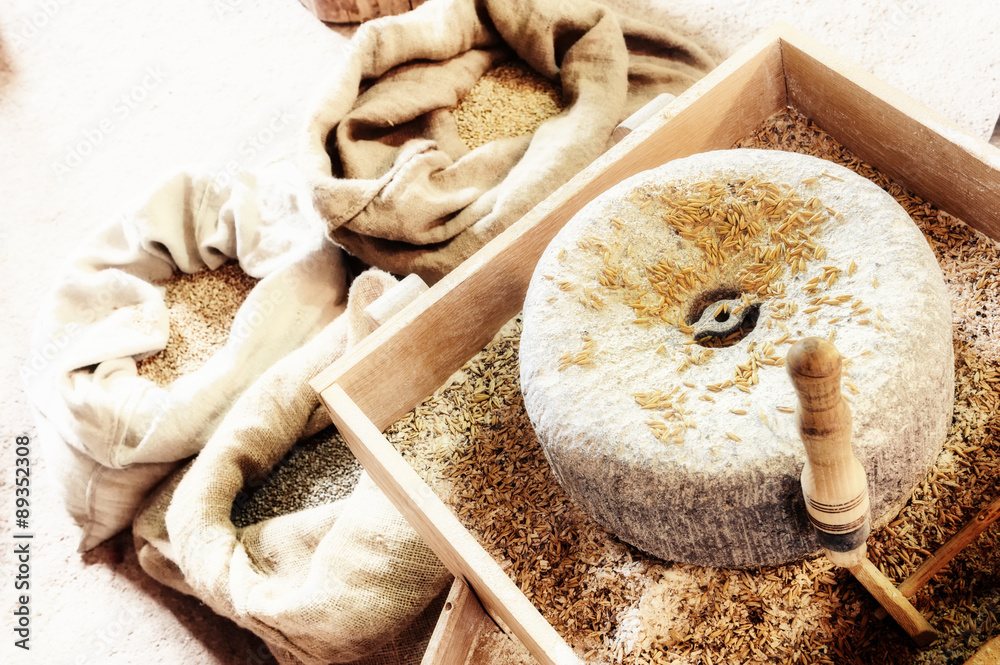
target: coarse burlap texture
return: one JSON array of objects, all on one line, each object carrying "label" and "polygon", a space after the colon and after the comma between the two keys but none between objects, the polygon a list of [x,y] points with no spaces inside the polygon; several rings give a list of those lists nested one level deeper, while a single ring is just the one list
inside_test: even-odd
[{"label": "coarse burlap texture", "polygon": [[369,331],[362,309],[396,282],[390,275],[374,269],[361,274],[352,284],[347,311],[308,343],[273,366],[243,394],[196,459],[162,484],[139,512],[133,527],[140,564],[154,579],[197,597],[218,612],[262,637],[282,663],[324,664],[333,662],[402,663],[419,661],[419,650],[404,657],[409,638],[399,636],[423,614],[424,627],[434,619],[424,611],[450,578],[445,568],[364,472],[350,496],[337,502],[276,517],[242,529],[235,527],[230,518],[234,500],[243,488],[269,472],[299,440],[330,424],[329,416],[308,382]]},{"label": "coarse burlap texture", "polygon": [[[435,282],[600,155],[609,146],[613,127],[659,93],[679,94],[715,65],[701,48],[669,27],[642,23],[589,0],[431,0],[410,12],[365,23],[355,34],[348,57],[315,107],[304,136],[300,164],[312,191],[314,206],[327,224],[331,238],[367,263],[397,274],[416,273],[429,283]],[[544,122],[533,134],[492,141],[471,151],[461,142],[451,110],[487,70],[510,58],[520,58],[540,74],[561,85],[565,110]]]},{"label": "coarse burlap texture", "polygon": [[[268,367],[315,335],[344,310],[348,285],[343,251],[326,238],[324,228],[303,198],[302,182],[292,164],[285,163],[239,177],[230,187],[209,176],[179,173],[164,183],[134,211],[115,219],[85,245],[56,284],[42,307],[29,358],[21,373],[42,439],[44,453],[61,489],[69,513],[82,528],[80,550],[89,550],[128,526],[144,496],[184,460],[200,450],[237,397]],[[167,347],[170,323],[162,288],[154,284],[176,274],[216,269],[229,260],[237,260],[243,272],[260,279],[238,311],[225,346],[198,369],[162,387],[137,374],[136,362]]]}]

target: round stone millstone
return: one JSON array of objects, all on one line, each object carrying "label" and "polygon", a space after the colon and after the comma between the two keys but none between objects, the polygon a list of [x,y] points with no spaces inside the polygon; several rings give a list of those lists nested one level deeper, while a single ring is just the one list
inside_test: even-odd
[{"label": "round stone millstone", "polygon": [[873,530],[893,519],[944,444],[954,403],[951,311],[940,270],[921,232],[901,207],[879,187],[839,165],[813,157],[777,151],[731,150],[699,154],[638,174],[603,193],[572,218],[547,247],[528,286],[520,350],[521,384],[526,410],[557,479],[584,510],[621,539],[662,559],[706,566],[745,567],[782,564],[820,550],[807,519],[799,481],[805,455],[795,424],[796,397],[783,362],[791,342],[808,335],[831,339],[845,358],[843,391],[853,412],[853,446],[868,475]]}]

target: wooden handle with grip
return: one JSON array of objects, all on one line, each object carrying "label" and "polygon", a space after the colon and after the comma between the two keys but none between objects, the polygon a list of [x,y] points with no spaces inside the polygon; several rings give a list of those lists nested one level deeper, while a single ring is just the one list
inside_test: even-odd
[{"label": "wooden handle with grip", "polygon": [[936,639],[937,633],[924,617],[866,557],[866,541],[871,527],[866,473],[851,448],[852,415],[841,393],[842,357],[833,344],[821,338],[805,338],[794,344],[787,357],[786,365],[799,399],[796,415],[798,429],[806,450],[807,460],[803,469],[801,483],[809,517],[829,558],[835,565],[846,567],[919,646],[926,646]]},{"label": "wooden handle with grip", "polygon": [[869,501],[865,471],[851,449],[852,418],[850,410],[841,394],[841,356],[833,344],[821,338],[805,338],[795,344],[787,355],[787,369],[799,398],[796,421],[807,455],[801,479],[808,515],[830,560],[838,566],[850,568],[859,565],[866,554],[866,541],[869,534]]}]

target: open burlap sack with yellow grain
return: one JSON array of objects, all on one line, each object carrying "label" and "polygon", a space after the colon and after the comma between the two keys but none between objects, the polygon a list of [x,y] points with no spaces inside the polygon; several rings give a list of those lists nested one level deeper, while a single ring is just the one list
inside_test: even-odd
[{"label": "open burlap sack with yellow grain", "polygon": [[[345,67],[340,67],[312,115],[305,135],[300,163],[312,190],[314,205],[324,219],[334,240],[369,264],[400,274],[416,273],[429,283],[439,279],[607,149],[614,126],[661,92],[680,94],[715,64],[700,47],[671,28],[621,16],[592,0],[431,0],[411,12],[367,22],[354,35]],[[522,59],[531,69],[561,86],[564,109],[528,135],[497,139],[471,150],[462,143],[451,110],[484,73],[505,60]]]},{"label": "open burlap sack with yellow grain", "polygon": [[[129,526],[143,497],[181,463],[199,450],[238,396],[269,366],[313,337],[344,310],[348,280],[343,251],[330,242],[303,195],[303,183],[294,166],[286,162],[238,176],[233,183],[224,183],[211,174],[181,172],[167,179],[129,211],[113,219],[82,244],[41,305],[31,351],[21,373],[40,434],[47,463],[56,480],[69,513],[81,527],[80,551],[90,549]],[[173,334],[162,283],[176,275],[216,270],[228,262],[237,262],[242,272],[258,280],[237,312],[224,345],[198,368],[162,386],[137,371],[137,362],[163,351]]]},{"label": "open burlap sack with yellow grain", "polygon": [[261,636],[281,663],[323,664],[332,662],[417,663],[435,617],[426,610],[450,578],[446,569],[364,472],[352,493],[345,499],[273,518],[241,529],[231,522],[234,499],[254,479],[264,478],[298,441],[331,424],[328,414],[308,382],[369,331],[362,309],[396,282],[390,275],[374,269],[361,274],[351,286],[347,311],[309,342],[273,366],[242,395],[195,460],[159,486],[137,516],[133,529],[140,565],[158,581],[200,599],[219,613]]}]

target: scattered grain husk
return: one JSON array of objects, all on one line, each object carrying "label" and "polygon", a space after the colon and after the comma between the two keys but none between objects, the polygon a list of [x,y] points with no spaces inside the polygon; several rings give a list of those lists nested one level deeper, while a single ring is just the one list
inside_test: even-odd
[{"label": "scattered grain husk", "polygon": [[[520,320],[517,316],[446,385],[391,427],[386,434],[581,657],[596,663],[861,663],[934,665],[965,662],[981,644],[1000,632],[1000,529],[992,528],[973,543],[913,599],[943,636],[929,649],[919,650],[891,620],[878,620],[876,603],[847,571],[836,569],[823,557],[787,565],[751,570],[708,569],[656,560],[617,540],[578,510],[554,478],[522,407],[517,360]],[[841,163],[879,184],[898,200],[925,234],[942,267],[953,303],[956,386],[954,419],[943,452],[896,519],[869,539],[869,558],[897,585],[998,493],[1000,377],[1000,251],[998,244],[910,193],[858,159],[797,112],[791,111],[773,116],[757,133],[735,146],[800,151]]]},{"label": "scattered grain husk", "polygon": [[165,289],[164,300],[168,310],[170,331],[167,345],[163,350],[138,362],[137,367],[139,375],[154,381],[157,385],[166,386],[180,376],[197,370],[225,344],[237,311],[258,281],[244,273],[238,263],[230,262],[214,270],[204,270],[193,274],[179,273],[159,285]]},{"label": "scattered grain husk", "polygon": [[563,108],[561,88],[536,72],[522,61],[511,61],[500,65],[486,72],[452,111],[458,130],[459,137],[469,149],[474,149],[491,141],[533,133],[544,121],[560,112]]}]

